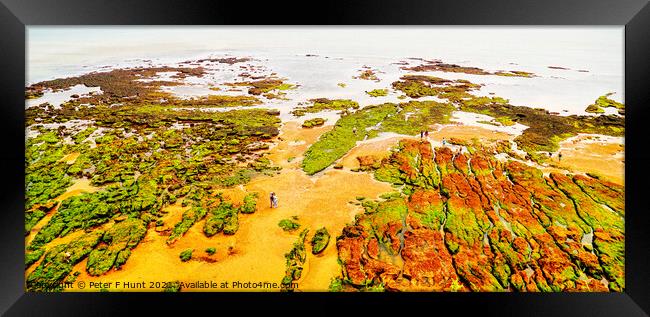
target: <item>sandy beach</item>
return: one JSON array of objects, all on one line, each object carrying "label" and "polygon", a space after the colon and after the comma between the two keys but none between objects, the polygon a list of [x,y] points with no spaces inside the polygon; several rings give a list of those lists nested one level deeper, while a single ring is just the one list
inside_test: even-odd
[{"label": "sandy beach", "polygon": [[[618,52],[602,51],[599,38],[584,30],[541,33],[529,42],[529,52],[517,47],[510,56],[507,44],[527,34],[519,29],[494,38],[496,46],[484,54],[441,45],[450,34],[467,34],[463,41],[479,40],[465,30],[454,30],[443,36],[425,28],[400,38],[397,31],[359,30],[361,45],[354,45],[349,30],[340,30],[341,49],[326,47],[338,39],[317,31],[323,42],[307,48],[285,39],[263,50],[242,39],[233,39],[233,49],[194,46],[170,32],[168,45],[180,41],[188,45],[182,52],[171,49],[167,57],[140,51],[138,58],[98,53],[78,67],[70,63],[79,53],[68,53],[59,66],[45,62],[66,50],[31,51],[26,105],[26,288],[54,279],[101,286],[64,291],[162,291],[182,281],[181,291],[281,291],[281,283],[295,283],[294,291],[361,290],[452,291],[619,291],[625,286],[622,274],[625,175],[624,102]],[[370,51],[379,35],[413,47],[412,52],[396,45],[384,52]],[[326,228],[330,239],[323,252],[312,254],[312,239],[319,228]],[[564,58],[549,49],[569,45],[564,37],[584,36]],[[49,43],[46,30],[34,29],[34,49]],[[90,40],[80,52],[94,53],[103,46]],[[77,33],[53,30],[65,42]],[[254,213],[242,211],[254,193]],[[272,191],[279,199],[278,208],[271,208],[269,198]],[[421,38],[439,39],[428,47],[417,44]],[[218,287],[191,286],[198,281],[214,282]],[[283,229],[280,221],[293,222],[299,228]],[[619,39],[618,29],[605,32],[612,39]],[[559,38],[544,49],[539,43],[550,43],[553,33]],[[253,289],[247,282],[265,284]],[[309,230],[303,243],[299,233]],[[213,224],[218,232],[207,234]]]}]

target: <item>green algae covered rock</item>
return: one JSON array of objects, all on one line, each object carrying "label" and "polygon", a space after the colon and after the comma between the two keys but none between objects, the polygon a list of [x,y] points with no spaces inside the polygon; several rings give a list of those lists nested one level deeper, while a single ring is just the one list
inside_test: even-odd
[{"label": "green algae covered rock", "polygon": [[238,210],[233,207],[232,203],[223,201],[215,208],[211,209],[204,225],[204,233],[208,238],[220,232],[230,235],[235,233],[238,229],[239,224],[238,221]]},{"label": "green algae covered rock", "polygon": [[257,202],[258,194],[256,193],[249,193],[251,194],[247,194],[244,198],[243,203],[239,208],[239,212],[245,214],[250,214],[254,213],[257,209]]},{"label": "green algae covered rock", "polygon": [[329,242],[330,238],[330,234],[329,233],[325,227],[318,229],[314,235],[311,240],[312,250],[312,254],[318,254],[322,252],[327,246]]},{"label": "green algae covered rock", "polygon": [[126,262],[131,252],[130,250],[136,247],[143,238],[147,230],[143,221],[139,219],[129,218],[114,225],[105,232],[102,238],[103,244],[94,250],[90,252],[87,263],[86,269],[90,275],[95,276],[101,275],[107,272],[114,267],[118,269]]},{"label": "green algae covered rock", "polygon": [[[409,189],[401,191],[406,197],[394,197],[384,200],[363,200],[365,212],[356,216],[355,221],[344,228],[336,244],[343,275],[331,285],[334,290],[351,290],[364,291],[371,288],[399,291],[424,288],[433,291],[506,291],[510,290],[534,292],[583,291],[621,291],[625,289],[624,269],[624,190],[623,186],[586,176],[551,173],[547,177],[540,169],[515,161],[501,162],[492,157],[498,150],[478,145],[473,153],[453,154],[448,147],[432,149],[428,143],[404,139],[387,160],[383,160],[381,169],[394,169],[397,177],[405,181]],[[437,174],[437,187],[425,180],[429,175],[425,169]]]},{"label": "green algae covered rock", "polygon": [[290,219],[282,219],[277,225],[285,231],[289,231],[288,232],[297,230],[300,226],[300,224]]},{"label": "green algae covered rock", "polygon": [[300,234],[297,240],[293,245],[292,249],[287,253],[285,254],[286,264],[285,276],[282,278],[281,285],[284,291],[293,291],[294,287],[294,281],[299,280],[303,270],[303,266],[306,260],[307,255],[305,249],[305,240],[309,230],[305,228]]},{"label": "green algae covered rock", "polygon": [[27,291],[42,291],[46,292],[59,291],[63,291],[63,281],[70,273],[75,265],[84,259],[100,241],[104,233],[101,229],[85,234],[67,244],[58,245],[48,250],[38,267],[27,277],[26,282]]},{"label": "green algae covered rock", "polygon": [[375,90],[367,91],[366,92],[367,94],[372,97],[378,97],[387,96],[388,94],[388,90],[386,89],[373,89]]},{"label": "green algae covered rock", "polygon": [[320,118],[312,118],[314,119],[305,120],[302,125],[303,128],[312,128],[314,127],[321,126],[325,123],[326,119]]},{"label": "green algae covered rock", "polygon": [[180,257],[181,261],[185,262],[189,261],[192,257],[193,249],[186,249],[179,254],[179,259]]}]

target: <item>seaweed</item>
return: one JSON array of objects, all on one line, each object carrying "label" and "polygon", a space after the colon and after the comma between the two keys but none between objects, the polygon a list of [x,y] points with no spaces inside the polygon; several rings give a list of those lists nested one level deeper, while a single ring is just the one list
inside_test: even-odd
[{"label": "seaweed", "polygon": [[365,93],[372,97],[378,97],[387,96],[388,94],[388,90],[386,89],[373,89],[375,90],[367,91]]},{"label": "seaweed", "polygon": [[234,207],[232,203],[222,201],[217,207],[210,210],[209,215],[205,222],[203,230],[205,235],[209,237],[223,231],[224,234],[234,234],[238,228],[238,209]]},{"label": "seaweed", "polygon": [[357,102],[347,99],[336,99],[318,98],[309,100],[312,104],[308,106],[304,107],[297,107],[292,110],[291,114],[298,117],[305,115],[307,113],[316,113],[327,110],[337,110],[346,111],[360,108]]},{"label": "seaweed", "polygon": [[261,79],[263,80],[245,82],[231,83],[225,85],[238,86],[249,86],[251,87],[248,91],[249,94],[255,95],[259,95],[270,92],[275,90],[280,91],[293,89],[297,86],[284,82],[284,79],[271,78]]},{"label": "seaweed", "polygon": [[423,64],[416,66],[408,67],[404,66],[400,69],[418,72],[424,72],[437,71],[457,73],[462,73],[476,75],[493,75],[511,77],[521,77],[528,78],[536,76],[533,73],[524,71],[503,71],[489,72],[477,67],[466,66],[462,66],[455,64],[448,64],[438,60],[424,60]]},{"label": "seaweed", "polygon": [[375,137],[381,132],[392,132],[409,135],[414,135],[421,131],[429,129],[429,125],[448,122],[454,109],[453,106],[432,101],[412,102],[397,104],[387,103],[379,105],[368,106],[353,113],[343,116],[338,120],[333,129],[322,135],[317,142],[310,146],[305,153],[305,157],[302,163],[303,170],[310,175],[314,174],[328,167],[355,146],[357,141]]},{"label": "seaweed", "polygon": [[47,292],[62,291],[64,286],[63,282],[75,265],[84,259],[100,241],[104,231],[98,230],[83,235],[67,244],[63,244],[52,247],[46,253],[43,259],[39,265],[26,279],[26,287],[28,292]]},{"label": "seaweed", "polygon": [[303,266],[306,261],[305,240],[309,230],[305,228],[300,234],[297,240],[293,245],[291,250],[285,254],[286,264],[285,276],[282,278],[281,284],[283,291],[293,292],[295,286],[294,281],[299,280],[302,274]]},{"label": "seaweed", "polygon": [[243,204],[239,207],[239,212],[245,214],[251,214],[257,211],[257,203],[258,193],[250,193],[245,196],[243,200]]},{"label": "seaweed", "polygon": [[325,227],[321,227],[323,228],[318,229],[314,235],[311,240],[312,252],[312,254],[318,254],[322,252],[327,246],[329,242],[330,238],[330,234],[329,233]]},{"label": "seaweed", "polygon": [[182,262],[186,262],[192,259],[194,249],[185,249],[187,250],[183,250],[179,255],[179,257]]},{"label": "seaweed", "polygon": [[599,97],[598,97],[594,103],[587,106],[585,110],[586,112],[595,113],[603,113],[605,112],[604,108],[612,107],[617,109],[619,114],[624,115],[625,106],[621,103],[615,101],[609,98],[613,93],[608,93],[604,95]]},{"label": "seaweed", "polygon": [[300,228],[300,224],[296,222],[291,219],[282,219],[278,224],[279,227],[281,228],[285,231],[294,231]]},{"label": "seaweed", "polygon": [[320,118],[312,118],[314,119],[305,120],[302,125],[303,128],[311,128],[321,126],[325,123],[326,119]]},{"label": "seaweed", "polygon": [[102,244],[98,247],[89,253],[86,269],[90,275],[95,276],[101,275],[107,272],[114,267],[118,269],[125,263],[130,255],[131,249],[135,248],[144,237],[147,230],[143,221],[135,218],[129,218],[114,225],[105,232],[101,239]]},{"label": "seaweed", "polygon": [[305,153],[302,168],[307,174],[312,175],[322,170],[330,165],[355,146],[356,142],[364,139],[372,131],[371,129],[377,125],[389,115],[395,114],[397,110],[397,106],[393,104],[385,104],[376,106],[369,106],[351,114],[343,116],[338,120],[333,129],[322,135],[317,142],[310,146]]}]

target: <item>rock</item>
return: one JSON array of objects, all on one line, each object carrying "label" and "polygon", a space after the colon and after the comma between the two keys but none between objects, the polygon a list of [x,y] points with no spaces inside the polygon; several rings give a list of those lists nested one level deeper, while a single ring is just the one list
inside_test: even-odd
[{"label": "rock", "polygon": [[324,124],[326,120],[322,118],[314,118],[312,119],[306,120],[302,125],[303,128],[311,128],[324,125]]},{"label": "rock", "polygon": [[262,89],[253,87],[248,90],[248,93],[252,95],[260,95],[264,92],[263,91]]},{"label": "rock", "polygon": [[[516,161],[502,163],[493,157],[498,149],[478,147],[470,154],[453,154],[448,147],[432,149],[428,142],[402,140],[390,157],[381,161],[376,175],[384,175],[385,171],[393,171],[391,178],[401,179],[408,189],[401,192],[407,196],[375,201],[363,200],[365,212],[344,228],[336,244],[343,273],[342,288],[364,290],[382,287],[388,290],[473,291],[502,291],[509,290],[543,292],[560,291],[618,291],[624,289],[624,236],[623,231],[624,187],[579,174],[575,176],[552,173],[547,177],[538,169]],[[372,159],[359,157],[359,162],[371,166]],[[592,245],[587,235],[593,230],[593,252],[589,251]],[[601,282],[604,276],[610,282],[606,288]]]},{"label": "rock", "polygon": [[329,233],[325,227],[318,229],[312,238],[311,242],[312,248],[312,254],[318,254],[322,252],[327,246],[329,242],[330,238],[330,234]]},{"label": "rock", "polygon": [[368,155],[364,156],[357,156],[357,161],[358,161],[361,168],[362,169],[368,169],[373,167],[377,160],[376,157],[375,157],[371,155]]}]

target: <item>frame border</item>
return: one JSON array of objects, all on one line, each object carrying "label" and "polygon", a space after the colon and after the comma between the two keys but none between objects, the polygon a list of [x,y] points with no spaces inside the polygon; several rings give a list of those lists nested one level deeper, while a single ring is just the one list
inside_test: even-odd
[{"label": "frame border", "polygon": [[[650,265],[650,243],[648,207],[643,198],[649,188],[650,170],[644,164],[650,161],[650,155],[643,143],[650,117],[650,95],[648,87],[650,80],[650,6],[647,0],[570,0],[526,1],[498,0],[474,2],[467,0],[439,3],[421,1],[387,1],[383,3],[364,1],[343,4],[334,2],[316,3],[317,8],[307,8],[299,3],[270,2],[258,4],[218,1],[175,2],[171,0],[137,1],[66,0],[50,1],[0,0],[0,67],[1,98],[7,104],[1,108],[0,136],[4,136],[5,151],[0,151],[3,179],[0,199],[2,208],[0,236],[5,243],[0,259],[2,294],[0,298],[0,313],[8,315],[111,315],[125,313],[128,306],[139,306],[149,313],[168,313],[175,310],[185,311],[189,308],[201,308],[222,313],[230,308],[240,312],[252,309],[281,309],[290,313],[296,303],[312,308],[344,311],[363,300],[380,309],[389,306],[410,310],[413,305],[425,305],[437,312],[466,313],[505,315],[647,316],[650,311],[650,275],[645,272]],[[304,25],[344,24],[349,25],[625,25],[625,65],[626,143],[626,200],[628,212],[626,216],[626,290],[622,293],[598,293],[504,294],[488,293],[466,294],[443,293],[379,294],[354,294],[305,293],[299,294],[219,293],[202,293],[166,295],[146,293],[87,294],[83,293],[39,294],[24,293],[24,244],[14,242],[23,240],[24,172],[24,108],[20,105],[24,104],[26,26],[35,25],[250,25],[273,25],[278,23]],[[232,305],[232,304],[263,300],[265,305]],[[327,304],[334,300],[338,305]]]}]

